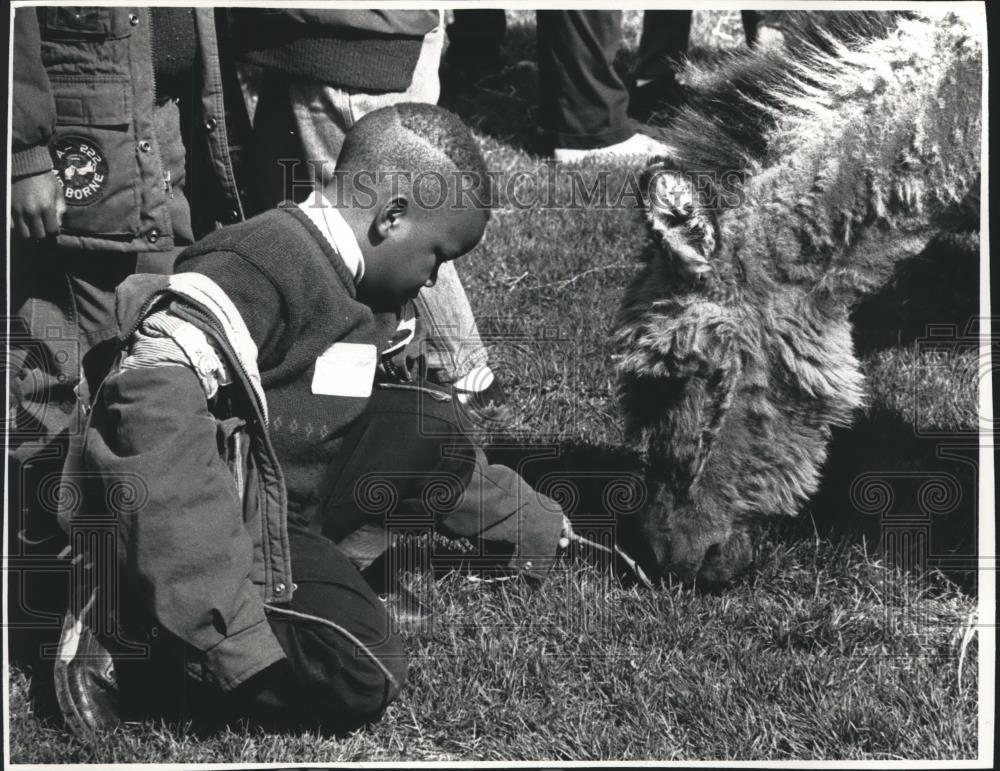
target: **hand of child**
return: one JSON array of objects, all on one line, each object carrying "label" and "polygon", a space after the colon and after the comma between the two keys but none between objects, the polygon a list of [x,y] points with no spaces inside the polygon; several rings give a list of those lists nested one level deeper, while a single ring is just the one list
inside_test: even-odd
[{"label": "hand of child", "polygon": [[574,535],[572,525],[569,519],[563,514],[563,526],[558,544],[560,551],[565,551],[569,546],[570,542]]},{"label": "hand of child", "polygon": [[60,179],[53,172],[46,172],[22,178],[11,184],[11,226],[17,236],[23,239],[35,238],[41,239],[58,233],[66,206]]}]

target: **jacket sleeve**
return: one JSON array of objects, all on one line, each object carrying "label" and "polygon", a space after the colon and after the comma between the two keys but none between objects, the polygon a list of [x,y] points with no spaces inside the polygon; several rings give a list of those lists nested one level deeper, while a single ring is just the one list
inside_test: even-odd
[{"label": "jacket sleeve", "polygon": [[[219,449],[219,421],[210,413],[204,390],[192,369],[175,363],[121,370],[106,379],[91,416],[84,457],[116,519],[118,560],[123,584],[132,588],[162,627],[203,653],[207,669],[224,690],[229,690],[285,656],[266,619],[262,599],[251,579],[255,548],[243,522],[243,511],[236,483]],[[115,484],[131,485],[130,495],[113,494]]]},{"label": "jacket sleeve", "polygon": [[26,7],[15,9],[13,40],[12,144],[11,174],[14,179],[48,171],[53,167],[47,144],[55,132],[56,118],[55,102],[50,89],[49,80],[41,60],[41,43],[36,8]]}]

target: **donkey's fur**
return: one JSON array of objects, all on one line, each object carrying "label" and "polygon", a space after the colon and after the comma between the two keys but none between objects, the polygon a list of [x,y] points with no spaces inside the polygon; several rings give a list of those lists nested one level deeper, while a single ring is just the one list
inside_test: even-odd
[{"label": "donkey's fur", "polygon": [[816,38],[816,25],[799,26],[811,34],[791,38],[784,52],[750,52],[708,72],[690,67],[683,77],[701,93],[672,123],[675,153],[648,168],[646,214],[651,236],[644,269],[627,290],[618,320],[620,390],[628,434],[645,455],[653,497],[642,518],[642,528],[661,568],[712,583],[724,582],[745,567],[751,555],[747,526],[760,515],[794,514],[817,487],[832,425],[847,425],[864,398],[864,383],[853,350],[848,314],[854,302],[886,280],[898,260],[917,254],[941,230],[978,228],[981,107],[981,40],[967,20],[951,14],[894,19],[889,29],[882,18],[839,26],[846,34]]}]

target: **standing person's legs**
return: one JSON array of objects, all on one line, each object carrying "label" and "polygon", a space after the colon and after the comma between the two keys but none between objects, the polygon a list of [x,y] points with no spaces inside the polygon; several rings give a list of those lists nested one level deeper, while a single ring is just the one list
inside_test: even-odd
[{"label": "standing person's legs", "polygon": [[626,86],[613,67],[613,61],[621,42],[621,11],[537,11],[537,24],[541,123],[544,131],[551,133],[556,148],[589,149],[612,145],[628,139],[636,131],[626,116],[628,97]]},{"label": "standing person's legs", "polygon": [[678,106],[682,99],[682,91],[675,77],[676,62],[683,56],[687,48],[693,13],[689,11],[648,11],[644,12],[636,67],[634,71],[635,85],[631,95],[629,113],[638,120],[647,120]]},{"label": "standing person's legs", "polygon": [[506,32],[506,12],[501,9],[455,9],[453,22],[447,26],[447,35],[449,43],[448,56],[458,54],[468,58],[498,53]]},{"label": "standing person's legs", "polygon": [[450,384],[465,392],[483,392],[493,383],[493,375],[488,366],[488,353],[480,335],[474,314],[454,264],[447,261],[440,266],[435,287],[421,289],[415,301],[417,315],[427,323],[429,334],[425,342],[425,355],[429,379],[441,384]]},{"label": "standing person's legs", "polygon": [[741,11],[741,17],[743,25],[746,42],[748,46],[752,47],[756,44],[758,36],[758,27],[762,19],[760,11]]},{"label": "standing person's legs", "polygon": [[[305,156],[292,108],[289,79],[281,73],[265,70],[256,74],[256,88],[252,130],[253,154],[248,164],[252,171],[254,214],[273,208],[285,200],[304,201],[313,190],[311,175],[304,165]],[[336,121],[340,113],[332,110],[326,120]]]},{"label": "standing person's legs", "polygon": [[500,67],[500,51],[506,31],[506,12],[501,9],[455,9],[454,20],[447,28],[448,46],[445,59],[449,67],[471,73],[473,76],[485,74]]},{"label": "standing person's legs", "polygon": [[80,378],[85,354],[96,345],[115,336],[114,295],[116,286],[135,271],[136,255],[63,249],[50,242],[39,243],[15,242],[11,253],[11,302],[13,313],[9,346],[11,428],[12,445],[31,436],[35,444],[48,442],[67,427],[76,398],[73,390]]},{"label": "standing person's legs", "polygon": [[666,11],[646,10],[643,15],[642,31],[639,44],[637,62],[634,73],[638,85],[664,77],[673,78],[675,61],[686,52],[692,21],[693,11]]},{"label": "standing person's legs", "polygon": [[614,59],[621,42],[621,11],[538,11],[537,18],[539,61],[539,98],[542,129],[552,138],[554,160],[570,163],[596,158],[644,158],[652,155],[669,153],[670,148],[661,141],[648,135],[652,130],[635,122],[628,115],[629,96],[625,83],[614,68]]}]

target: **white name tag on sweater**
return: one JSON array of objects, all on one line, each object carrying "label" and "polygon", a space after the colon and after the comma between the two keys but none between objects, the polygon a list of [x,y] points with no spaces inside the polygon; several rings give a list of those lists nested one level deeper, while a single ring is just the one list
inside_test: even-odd
[{"label": "white name tag on sweater", "polygon": [[312,394],[348,397],[369,397],[372,391],[377,361],[377,348],[372,344],[335,343],[317,358],[311,388]]}]

